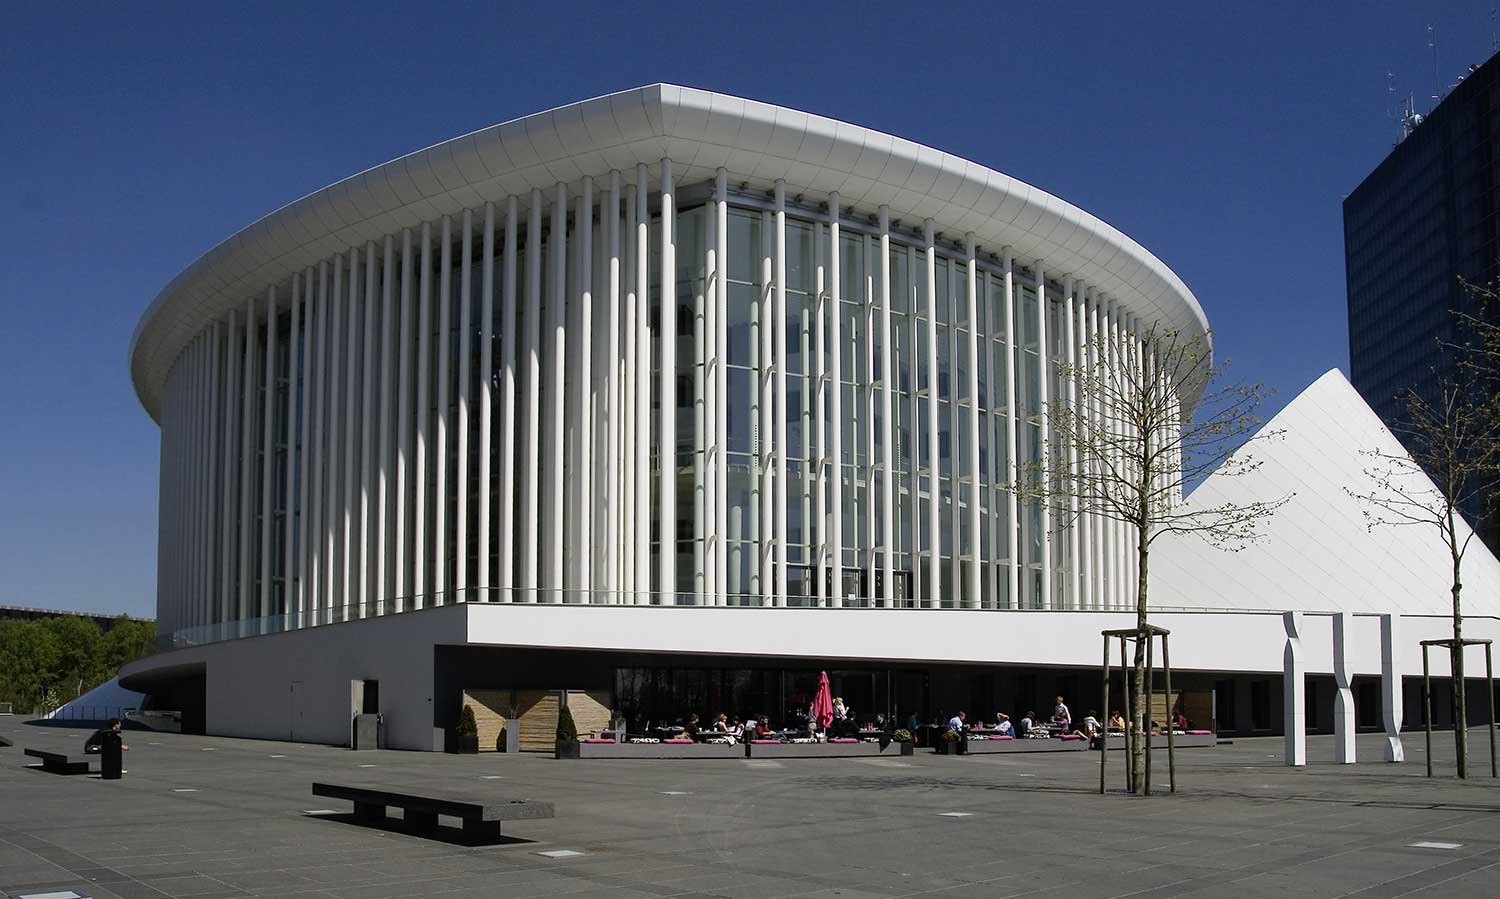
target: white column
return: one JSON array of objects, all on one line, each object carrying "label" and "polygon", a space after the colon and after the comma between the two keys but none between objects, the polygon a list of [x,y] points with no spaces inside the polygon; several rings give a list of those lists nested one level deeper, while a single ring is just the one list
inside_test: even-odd
[{"label": "white column", "polygon": [[1400,641],[1400,623],[1397,615],[1390,613],[1381,613],[1379,617],[1382,690],[1382,715],[1386,739],[1383,749],[1383,756],[1386,762],[1404,762],[1404,749],[1401,741],[1400,730],[1404,714],[1404,701],[1402,676],[1396,661],[1396,649]]},{"label": "white column", "polygon": [[804,527],[812,532],[814,571],[813,595],[817,605],[831,605],[827,592],[837,596],[839,591],[830,570],[833,560],[829,551],[831,523],[828,506],[828,479],[831,466],[828,449],[828,394],[836,385],[837,371],[830,375],[824,362],[829,358],[827,343],[829,306],[823,248],[823,229],[818,226],[815,230],[815,285],[814,302],[818,324],[815,347],[810,350],[806,349],[809,334],[806,325],[801,329],[804,347],[804,383],[806,373],[810,368],[816,385],[814,398],[809,400],[804,386],[804,410],[811,401],[815,408],[814,421],[808,421],[804,412],[804,440],[815,445],[815,450],[809,454],[807,470],[815,475],[815,499],[813,515],[804,515]]},{"label": "white column", "polygon": [[[1117,447],[1119,411],[1115,400],[1122,386],[1120,374],[1119,339],[1114,301],[1105,299],[1102,315],[1104,345],[1100,362],[1103,374],[1110,386],[1101,404],[1101,431]],[[1117,517],[1111,516],[1105,522],[1106,533],[1105,588],[1106,604],[1108,608],[1116,609],[1125,607],[1122,596],[1123,574],[1121,560],[1123,526]],[[1115,465],[1119,464],[1118,453],[1111,449],[1110,454]],[[1111,484],[1109,490],[1117,493],[1117,485]]]},{"label": "white column", "polygon": [[[261,505],[260,564],[260,586],[257,616],[263,618],[271,615],[272,554],[272,540],[275,505],[274,486],[275,437],[276,357],[277,352],[276,293],[274,285],[267,290],[266,306],[267,334],[263,366],[263,407]],[[195,419],[200,410],[194,408]]]},{"label": "white column", "polygon": [[[507,198],[500,325],[502,354],[501,421],[499,436],[499,496],[496,575],[502,603],[516,601],[515,586],[532,586],[534,573],[534,538],[521,539],[515,531],[517,486],[529,512],[534,511],[534,490],[526,485],[534,484],[535,434],[534,383],[538,373],[535,348],[539,331],[536,312],[528,313],[524,339],[520,345],[525,355],[518,360],[518,338],[522,333],[517,300],[519,210],[517,196]],[[534,242],[540,240],[540,192],[533,189],[528,227],[528,266]],[[517,441],[525,440],[524,476],[515,461]],[[521,419],[518,409],[521,387],[525,388],[527,419]],[[528,301],[535,281],[528,281]],[[535,517],[528,526],[534,534]]]},{"label": "white column", "polygon": [[933,220],[924,221],[924,240],[927,329],[927,373],[928,395],[926,400],[928,481],[930,497],[927,520],[930,547],[928,596],[931,607],[940,607],[942,600],[941,558],[941,533],[940,528],[941,502],[937,343],[937,323],[935,233]]},{"label": "white column", "polygon": [[831,508],[831,520],[829,550],[832,571],[831,596],[833,608],[844,606],[843,567],[844,563],[842,518],[843,506],[842,490],[843,454],[842,438],[844,417],[842,402],[842,364],[841,308],[842,296],[840,247],[840,198],[836,191],[829,196],[829,310],[828,327],[831,352],[830,365],[831,411],[832,423],[828,457],[829,504]]},{"label": "white column", "polygon": [[1348,655],[1349,646],[1348,629],[1350,615],[1345,612],[1337,612],[1332,615],[1332,658],[1335,683],[1334,720],[1335,734],[1335,761],[1340,764],[1352,764],[1356,762],[1356,723],[1354,699],[1351,686],[1351,676]]},{"label": "white column", "polygon": [[892,315],[893,290],[891,286],[889,206],[881,205],[878,211],[881,299],[881,379],[880,398],[882,413],[882,452],[881,465],[883,502],[881,528],[883,591],[882,601],[886,607],[895,607],[895,490],[896,468],[893,392],[899,388],[898,377],[894,369]]},{"label": "white column", "polygon": [[[814,605],[832,605],[825,592],[837,597],[838,589],[828,577],[828,565],[832,560],[828,547],[830,519],[828,513],[828,393],[835,381],[823,366],[823,360],[828,359],[826,336],[828,329],[828,267],[823,266],[823,225],[813,225],[813,257],[815,261],[813,285],[813,315],[809,315],[804,302],[797,331],[801,340],[802,370],[802,456],[808,462],[802,470],[802,526],[812,534],[808,539],[812,550],[814,580],[813,589]],[[815,316],[817,321],[817,342],[811,341],[811,320]],[[816,407],[816,413],[808,415],[808,407]]]},{"label": "white column", "polygon": [[586,175],[577,204],[575,225],[578,241],[578,331],[574,356],[577,361],[574,376],[578,385],[575,396],[573,431],[577,446],[578,470],[572,479],[576,489],[576,543],[574,549],[576,588],[582,592],[571,599],[587,604],[593,603],[591,554],[593,545],[593,443],[591,401],[593,381],[592,358],[594,353],[592,327],[594,299],[593,282],[593,180]]},{"label": "white column", "polygon": [[[470,482],[469,467],[471,382],[473,377],[471,361],[473,320],[472,303],[472,211],[465,208],[462,220],[459,299],[460,305],[460,324],[457,375],[455,446],[456,450],[454,536],[451,546],[454,560],[452,602],[469,602],[468,585],[468,503]],[[487,493],[488,484],[482,490]]]},{"label": "white column", "polygon": [[329,303],[331,311],[328,339],[329,352],[327,401],[328,427],[327,458],[327,490],[323,532],[324,554],[324,607],[329,621],[341,620],[341,615],[335,615],[334,609],[341,606],[340,556],[343,545],[338,536],[342,519],[340,478],[342,407],[344,400],[344,386],[342,382],[342,348],[344,344],[344,293],[342,285],[343,261],[336,253],[331,261],[333,274]]},{"label": "white column", "polygon": [[875,337],[878,328],[875,309],[876,298],[873,262],[876,244],[872,236],[866,233],[862,239],[863,261],[863,289],[862,318],[864,330],[864,379],[861,385],[865,425],[864,438],[865,457],[864,476],[865,486],[861,500],[865,525],[863,562],[866,585],[862,599],[868,607],[877,607],[876,593],[879,535],[875,512],[877,506],[876,493],[876,482],[879,465],[876,460],[877,380]]},{"label": "white column", "polygon": [[620,308],[620,198],[621,184],[620,173],[616,170],[610,173],[610,182],[603,213],[607,251],[607,281],[605,335],[605,357],[608,365],[606,403],[607,433],[605,443],[607,462],[604,485],[605,524],[605,569],[602,587],[607,591],[608,604],[619,604],[623,579],[619,576],[623,556],[621,510],[628,505],[622,493],[622,415],[621,394],[622,380],[620,336],[621,323]]},{"label": "white column", "polygon": [[715,531],[715,431],[713,421],[715,405],[714,388],[716,304],[717,219],[715,205],[711,202],[704,206],[703,273],[700,290],[695,291],[694,340],[696,357],[693,369],[695,390],[694,413],[694,443],[695,593],[694,604],[714,605],[719,591],[714,579],[718,550]]},{"label": "white column", "polygon": [[1004,333],[1004,326],[997,322],[996,295],[992,273],[985,271],[983,282],[983,306],[986,325],[985,332],[980,344],[984,353],[982,363],[985,368],[989,395],[989,406],[983,419],[990,438],[990,450],[988,462],[989,495],[988,510],[990,524],[986,573],[990,589],[990,608],[1001,608],[1002,574],[1000,569],[1001,511],[1002,495],[1000,455],[1005,451],[996,435],[996,424],[1001,420],[997,408],[1002,399],[996,380],[995,351],[995,333]]},{"label": "white column", "polygon": [[421,225],[416,331],[417,355],[415,400],[414,503],[412,554],[412,592],[410,608],[420,609],[432,604],[431,585],[427,578],[429,536],[427,531],[430,487],[429,454],[432,420],[431,400],[432,262],[432,239],[430,222]]},{"label": "white column", "polygon": [[[1047,326],[1049,306],[1046,294],[1044,261],[1039,259],[1034,262],[1037,298],[1037,325],[1039,356],[1039,416],[1041,429],[1040,478],[1044,484],[1052,477],[1050,404],[1050,381],[1052,365],[1052,356]],[[1054,564],[1052,522],[1050,503],[1041,501],[1042,576],[1041,608],[1053,609]]]},{"label": "white column", "polygon": [[[1070,481],[1067,528],[1068,544],[1068,595],[1062,598],[1061,607],[1073,609],[1081,608],[1081,549],[1078,490],[1080,483],[1076,440],[1069,438],[1065,450],[1065,461]],[[1062,385],[1073,432],[1077,434],[1077,345],[1075,323],[1075,281],[1070,277],[1065,279],[1063,296],[1065,361],[1067,368],[1066,384]]]},{"label": "white column", "polygon": [[[1094,418],[1094,429],[1102,439],[1109,431],[1109,387],[1113,382],[1109,369],[1110,362],[1109,309],[1104,303],[1104,294],[1095,294],[1094,302],[1089,303],[1089,329],[1094,335],[1094,344],[1089,349],[1089,365],[1101,386],[1101,393],[1095,397],[1091,413]],[[1094,554],[1098,559],[1098,607],[1107,609],[1115,607],[1115,519],[1103,512],[1094,517],[1094,526],[1098,533],[1098,544]]]},{"label": "white column", "polygon": [[255,425],[256,397],[255,362],[257,345],[255,303],[253,298],[246,302],[245,323],[245,345],[243,359],[240,447],[239,486],[238,604],[236,617],[241,620],[255,617],[251,603],[253,543],[251,537],[255,511],[254,507],[255,497],[253,485],[256,472],[255,459]]},{"label": "white column", "polygon": [[915,608],[920,608],[925,576],[920,556],[923,517],[920,499],[920,455],[922,422],[926,419],[921,410],[922,401],[918,395],[922,368],[926,360],[918,356],[920,326],[917,304],[918,255],[915,247],[909,246],[904,249],[907,256],[907,283],[902,286],[908,297],[908,367],[911,374],[912,389],[906,399],[908,410],[906,418],[910,432],[910,446],[908,478],[910,502],[909,506],[911,534],[910,558],[912,581],[908,604]]},{"label": "white column", "polygon": [[390,602],[391,579],[388,560],[391,552],[391,491],[393,457],[391,420],[395,401],[392,395],[392,381],[396,371],[395,343],[396,311],[394,300],[394,283],[396,275],[393,236],[385,235],[383,247],[380,326],[380,392],[376,507],[376,541],[374,602],[377,615],[396,609]]},{"label": "white column", "polygon": [[443,215],[441,221],[441,240],[438,285],[436,296],[438,327],[437,333],[436,400],[433,495],[433,571],[431,605],[445,605],[453,601],[448,594],[448,574],[453,552],[448,540],[448,465],[451,425],[449,407],[451,395],[450,386],[453,376],[451,355],[452,261],[452,237],[451,216]]},{"label": "white column", "polygon": [[357,248],[348,252],[349,271],[348,314],[343,340],[347,340],[345,370],[342,398],[344,409],[343,483],[341,505],[341,548],[339,552],[342,589],[343,621],[356,617],[353,608],[357,583],[355,567],[359,556],[353,544],[354,539],[358,435],[357,369],[360,331],[358,281],[359,269]]},{"label": "white column", "polygon": [[541,555],[542,593],[537,600],[544,602],[559,602],[563,600],[564,486],[564,393],[566,382],[566,312],[567,188],[559,181],[554,190],[549,237],[551,275],[547,315],[548,354],[542,431],[546,441],[546,455],[542,465],[546,480],[542,492],[545,502],[542,512]]},{"label": "white column", "polygon": [[531,204],[526,212],[526,267],[525,344],[522,351],[522,362],[526,394],[525,415],[519,430],[526,447],[520,459],[520,475],[523,479],[519,514],[523,550],[516,576],[520,589],[520,602],[538,602],[541,566],[541,431],[544,425],[541,410],[541,202],[541,191],[532,187]]},{"label": "white column", "polygon": [[301,392],[298,459],[298,502],[299,518],[296,537],[298,546],[296,559],[297,583],[295,627],[307,627],[314,622],[309,613],[313,607],[314,595],[312,580],[315,576],[310,554],[310,534],[313,522],[311,491],[314,469],[312,426],[315,400],[314,385],[317,380],[317,360],[315,331],[317,307],[313,283],[313,271],[310,267],[305,270],[303,280],[306,290],[301,313],[306,322],[301,335],[300,358]]},{"label": "white column", "polygon": [[1286,766],[1299,767],[1306,765],[1306,746],[1304,684],[1305,668],[1301,644],[1302,612],[1290,611],[1282,613],[1286,636],[1283,671],[1284,762]]},{"label": "white column", "polygon": [[758,423],[756,431],[756,450],[760,469],[757,487],[752,494],[752,538],[756,543],[757,559],[752,571],[751,590],[762,598],[774,593],[773,509],[774,505],[773,449],[774,413],[773,395],[774,375],[772,340],[774,311],[774,220],[769,210],[762,210],[761,295],[756,319],[752,327],[752,342],[756,355],[756,391],[752,399],[752,411]]},{"label": "white column", "polygon": [[675,219],[674,189],[671,160],[663,157],[660,164],[661,182],[661,247],[660,348],[660,435],[659,442],[660,476],[660,550],[658,587],[662,604],[675,604],[677,591],[676,570],[676,489],[677,473],[675,424],[676,420],[676,292],[674,227]]},{"label": "white column", "polygon": [[[222,527],[220,499],[220,485],[224,475],[221,465],[222,453],[220,446],[221,382],[223,329],[221,322],[215,321],[209,329],[206,363],[208,368],[207,393],[204,399],[203,414],[208,429],[205,492],[205,510],[207,517],[203,531],[204,551],[200,623],[206,625],[215,622],[218,602],[218,532]],[[295,399],[289,401],[289,413],[295,413]],[[298,279],[293,275],[294,298]],[[295,431],[288,429],[289,444]],[[288,552],[287,559],[290,568],[292,557]],[[293,580],[287,577],[289,591]],[[288,610],[292,600],[288,592]],[[292,532],[288,529],[288,542]]]},{"label": "white column", "polygon": [[[493,202],[486,202],[484,209],[479,347],[480,351],[479,377],[478,476],[476,527],[476,600],[491,603],[497,598],[491,591],[491,566],[490,545],[492,512],[491,503],[492,445],[495,371],[493,347],[494,305],[495,208]],[[501,391],[513,390],[508,382],[514,366],[509,366],[502,375],[506,382]],[[506,320],[503,324],[505,334],[513,341],[514,324]],[[507,430],[503,441],[508,445],[514,434]]]},{"label": "white column", "polygon": [[[982,425],[979,408],[978,376],[980,363],[978,352],[980,338],[979,293],[975,235],[970,231],[965,237],[967,261],[967,294],[969,331],[966,348],[968,363],[969,428],[968,449],[970,465],[967,520],[972,558],[968,560],[969,586],[964,605],[968,608],[979,608],[983,573],[982,558],[980,507],[980,463],[979,438]],[[954,489],[955,505],[959,500],[962,491]],[[955,559],[962,544],[961,538],[955,548]],[[955,484],[959,478],[955,464]]]},{"label": "white column", "polygon": [[407,228],[402,231],[402,245],[399,341],[398,420],[396,448],[396,483],[393,593],[396,601],[388,606],[389,611],[398,612],[414,609],[410,566],[410,503],[412,491],[410,474],[413,433],[412,405],[413,352],[415,343],[413,307],[414,256],[411,230]]},{"label": "white column", "polygon": [[775,461],[774,486],[774,545],[775,549],[773,605],[786,605],[788,591],[787,552],[786,540],[788,528],[788,493],[786,451],[789,440],[787,373],[787,342],[785,182],[779,179],[775,184],[775,277],[775,303],[771,334],[774,341],[775,398],[773,404],[774,426],[773,449]]},{"label": "white column", "polygon": [[638,343],[636,273],[637,265],[635,216],[638,207],[636,184],[626,184],[621,228],[624,233],[624,247],[622,259],[622,355],[620,391],[622,425],[620,455],[621,480],[620,525],[621,553],[621,590],[627,593],[618,600],[623,604],[639,603],[639,587],[636,564],[641,537],[637,523],[639,492],[636,479],[637,461],[641,445],[636,417],[640,376],[637,359]]},{"label": "white column", "polygon": [[651,438],[650,391],[652,377],[649,280],[649,179],[646,166],[638,163],[636,176],[635,209],[636,248],[634,268],[635,280],[635,337],[636,345],[634,379],[636,443],[635,475],[635,534],[637,603],[653,604],[650,551],[651,517],[650,444]]},{"label": "white column", "polygon": [[715,604],[723,606],[728,556],[725,544],[727,533],[727,420],[730,404],[727,398],[728,273],[727,171],[720,167],[716,172],[713,207],[715,254],[713,316],[713,365],[711,394],[714,398],[714,415],[709,419],[714,430],[713,476],[713,538],[715,545],[714,566]]},{"label": "white column", "polygon": [[377,291],[376,247],[373,241],[367,241],[365,248],[362,371],[361,378],[362,396],[360,453],[359,541],[359,577],[357,593],[358,618],[374,614],[377,595],[374,589],[373,568],[379,558],[376,548],[372,505],[383,465],[375,459],[375,424],[376,348],[375,337],[378,314]]},{"label": "white column", "polygon": [[1018,348],[1015,339],[1015,309],[1014,258],[1008,246],[1004,250],[1004,338],[1006,350],[1006,475],[1007,533],[1009,560],[1009,608],[1021,607],[1020,580],[1019,510],[1015,488],[1018,478],[1018,446],[1016,377]]},{"label": "white column", "polygon": [[[1087,298],[1090,289],[1080,283],[1074,304],[1075,338],[1071,343],[1075,368],[1073,413],[1075,417],[1074,436],[1087,436],[1090,427],[1087,382],[1090,370],[1088,360],[1089,343]],[[1076,607],[1082,609],[1095,608],[1095,595],[1093,583],[1093,571],[1094,536],[1092,528],[1094,517],[1090,504],[1091,500],[1086,496],[1074,525],[1078,529],[1080,542],[1074,561],[1078,568]],[[1087,454],[1079,455],[1075,446],[1080,492],[1088,493],[1093,482],[1091,465]]]}]

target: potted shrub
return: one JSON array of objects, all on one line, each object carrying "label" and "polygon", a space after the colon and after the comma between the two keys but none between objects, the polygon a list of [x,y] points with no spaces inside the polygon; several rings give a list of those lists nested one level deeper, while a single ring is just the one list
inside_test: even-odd
[{"label": "potted shrub", "polygon": [[560,711],[556,733],[555,754],[555,759],[578,759],[580,755],[580,746],[575,723],[568,708],[564,706]]},{"label": "potted shrub", "polygon": [[452,730],[449,742],[449,752],[457,754],[478,754],[478,742],[477,723],[471,705],[465,704],[461,710],[458,721]]},{"label": "potted shrub", "polygon": [[895,731],[893,735],[893,739],[899,746],[900,755],[907,756],[912,755],[914,751],[914,747],[912,734],[907,730],[903,728]]}]

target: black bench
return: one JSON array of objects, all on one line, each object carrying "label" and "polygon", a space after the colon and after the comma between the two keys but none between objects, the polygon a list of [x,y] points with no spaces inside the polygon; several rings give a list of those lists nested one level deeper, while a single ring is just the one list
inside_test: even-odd
[{"label": "black bench", "polygon": [[50,773],[71,775],[89,773],[91,763],[86,759],[74,759],[64,753],[58,753],[29,748],[25,748],[24,755],[42,760],[41,769]]},{"label": "black bench", "polygon": [[355,819],[361,823],[378,824],[386,820],[386,806],[403,808],[404,822],[415,827],[436,828],[439,815],[460,818],[465,835],[477,839],[492,839],[500,837],[500,822],[507,820],[548,819],[555,817],[551,803],[528,800],[499,799],[475,801],[466,796],[440,792],[421,795],[395,792],[370,785],[344,785],[314,782],[311,791],[317,796],[352,801]]}]

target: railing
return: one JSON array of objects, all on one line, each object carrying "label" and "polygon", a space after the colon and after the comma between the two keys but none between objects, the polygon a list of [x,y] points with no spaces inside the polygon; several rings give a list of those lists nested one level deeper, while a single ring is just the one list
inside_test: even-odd
[{"label": "railing", "polygon": [[[535,605],[570,608],[603,608],[631,606],[687,610],[778,609],[789,611],[812,609],[855,611],[907,610],[1028,613],[1037,612],[1113,615],[1134,614],[1135,608],[1097,609],[1052,608],[936,606],[908,598],[888,605],[883,597],[844,597],[839,606],[810,596],[775,597],[761,594],[729,594],[714,596],[688,593],[668,594],[646,591],[596,591],[543,588],[469,588],[272,615],[219,622],[184,628],[158,638],[158,649],[163,651],[363,619],[405,614],[439,607],[473,603]],[[1282,615],[1285,610],[1225,607],[1155,606],[1147,606],[1150,614]],[[1334,616],[1333,610],[1301,610],[1306,617]],[[1406,614],[1402,618],[1442,618],[1447,616],[1432,614]],[[1500,620],[1498,616],[1470,615],[1465,620]],[[1354,612],[1354,617],[1374,617],[1376,612]]]}]

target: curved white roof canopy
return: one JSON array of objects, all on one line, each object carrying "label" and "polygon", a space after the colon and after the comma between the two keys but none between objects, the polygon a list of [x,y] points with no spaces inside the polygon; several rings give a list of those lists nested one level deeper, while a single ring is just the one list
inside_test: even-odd
[{"label": "curved white roof canopy", "polygon": [[871,213],[888,204],[893,218],[915,223],[929,217],[950,236],[973,231],[979,244],[991,252],[1009,245],[1021,265],[1043,258],[1048,273],[1065,273],[1107,293],[1139,316],[1185,331],[1206,332],[1207,321],[1194,295],[1166,265],[1116,228],[1044,191],[973,162],[881,132],[790,109],[696,89],[655,84],[541,112],[446,141],[333,184],[269,214],[204,254],[163,288],[142,317],[132,341],[130,364],[135,390],[148,412],[158,419],[161,389],[177,353],[208,324],[299,270],[354,246],[441,216],[563,182],[576,186],[586,174],[599,178],[618,168],[629,181],[636,165],[671,157],[679,185],[710,179],[722,165],[733,182],[769,189],[778,178],[814,200],[836,191],[850,215]]}]

